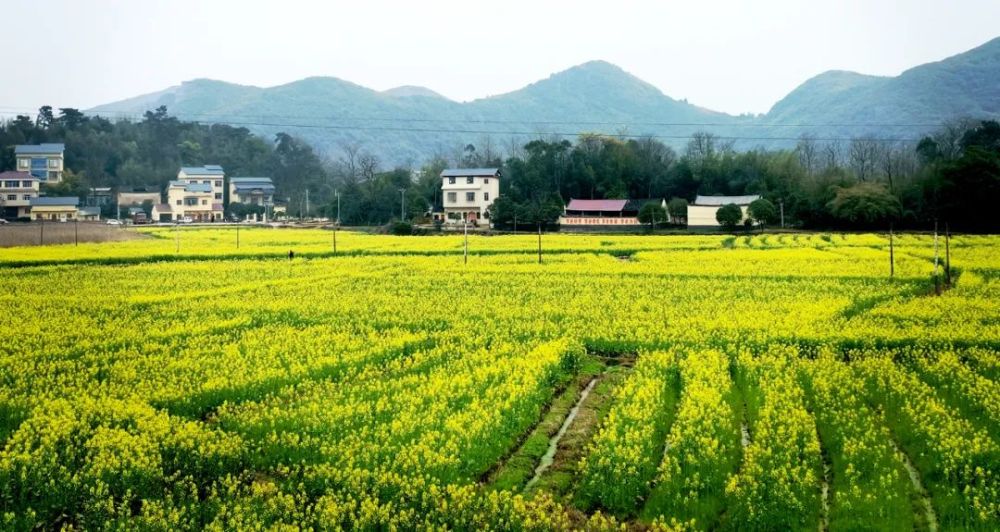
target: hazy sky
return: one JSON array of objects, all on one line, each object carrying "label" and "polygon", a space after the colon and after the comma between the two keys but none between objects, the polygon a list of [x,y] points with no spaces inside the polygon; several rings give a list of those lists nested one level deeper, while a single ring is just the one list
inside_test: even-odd
[{"label": "hazy sky", "polygon": [[1000,36],[1000,0],[887,0],[625,1],[407,1],[357,0],[352,2],[141,0],[3,0],[0,4],[8,52],[0,81],[0,112],[32,110],[41,105],[83,108],[157,90],[200,76],[259,86],[274,86],[310,76],[334,76],[380,90],[404,84],[423,85],[456,100],[468,100],[510,91],[569,67],[595,58],[610,61],[661,89],[666,95],[729,113],[762,112],[804,80],[828,69],[846,69],[870,74],[895,75],[912,66],[953,55]]}]

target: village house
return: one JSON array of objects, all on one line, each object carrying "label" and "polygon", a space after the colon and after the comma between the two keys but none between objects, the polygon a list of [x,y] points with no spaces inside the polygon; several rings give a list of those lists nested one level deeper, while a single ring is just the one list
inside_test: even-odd
[{"label": "village house", "polygon": [[68,221],[78,219],[79,213],[78,209],[79,203],[79,198],[75,197],[35,197],[30,200],[30,216],[32,220],[51,221]]},{"label": "village house", "polygon": [[704,196],[698,195],[693,203],[688,206],[687,214],[688,228],[714,228],[720,226],[716,217],[717,212],[723,205],[735,204],[742,210],[742,221],[747,219],[749,204],[760,198],[759,195],[725,196]]},{"label": "village house", "polygon": [[27,172],[12,171],[0,172],[0,217],[7,219],[25,218],[30,216],[30,201],[39,196],[39,180]]},{"label": "village house", "polygon": [[218,165],[206,165],[197,167],[181,167],[177,176],[177,181],[187,184],[202,184],[211,186],[212,199],[221,206],[224,202],[224,188],[225,174],[223,168]]},{"label": "village house", "polygon": [[656,203],[665,208],[667,203],[661,198],[648,198],[646,199],[571,199],[559,221],[560,225],[564,227],[619,227],[638,226],[642,225],[638,219],[638,214],[643,205],[650,203]]},{"label": "village house", "polygon": [[273,206],[274,202],[274,195],[275,187],[270,177],[232,177],[229,181],[229,204],[240,204],[255,205],[267,207]]},{"label": "village house", "polygon": [[62,181],[64,168],[64,155],[65,145],[61,143],[45,143],[33,145],[15,145],[16,170],[23,172],[27,172],[43,183],[58,183]]},{"label": "village house", "polygon": [[435,214],[435,219],[447,223],[462,223],[466,221],[476,224],[481,220],[488,221],[489,216],[488,209],[499,194],[499,182],[501,175],[499,168],[476,168],[474,169],[446,169],[441,173],[443,206],[441,211]]},{"label": "village house", "polygon": [[223,216],[223,208],[221,202],[216,202],[214,189],[209,183],[186,183],[178,180],[170,181],[167,191],[167,202],[155,205],[152,210],[153,221],[168,222],[172,221],[177,222],[185,221],[200,222],[222,221]]}]

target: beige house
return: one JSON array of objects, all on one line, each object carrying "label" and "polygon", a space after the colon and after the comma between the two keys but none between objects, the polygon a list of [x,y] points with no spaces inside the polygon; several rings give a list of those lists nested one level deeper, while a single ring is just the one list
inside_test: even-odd
[{"label": "beige house", "polygon": [[229,205],[236,204],[236,203],[268,207],[274,205],[274,195],[275,187],[270,177],[232,177],[229,181]]},{"label": "beige house", "polygon": [[477,168],[475,169],[446,169],[441,173],[442,183],[442,212],[435,213],[435,217],[445,223],[462,223],[466,220],[475,223],[482,221],[488,222],[489,215],[487,210],[499,194],[499,183],[501,176],[499,168]]},{"label": "beige house", "polygon": [[717,212],[723,205],[734,204],[741,208],[742,214],[741,222],[747,219],[749,204],[762,196],[756,195],[730,196],[705,196],[697,195],[693,204],[688,205],[687,216],[688,227],[697,228],[708,228],[720,226],[716,218]]},{"label": "beige house", "polygon": [[27,172],[43,183],[58,183],[62,181],[64,168],[64,155],[65,145],[61,143],[46,143],[34,145],[15,145],[16,170],[23,172]]},{"label": "beige house", "polygon": [[184,221],[201,222],[221,221],[223,216],[223,208],[221,203],[215,201],[214,195],[215,193],[211,185],[202,183],[186,183],[179,181],[171,181],[167,190],[167,203],[155,205],[152,210],[152,217],[154,221],[167,222],[180,222]]},{"label": "beige house", "polygon": [[39,196],[39,180],[27,172],[7,171],[0,173],[0,217],[7,219],[30,217],[30,201]]},{"label": "beige house", "polygon": [[221,206],[224,204],[224,190],[225,174],[223,168],[218,165],[205,165],[198,167],[181,167],[178,173],[177,181],[187,184],[200,184],[211,186],[212,199]]},{"label": "beige house", "polygon": [[31,219],[45,221],[66,221],[78,219],[79,213],[78,209],[79,203],[79,198],[75,197],[35,197],[30,202],[30,211]]}]

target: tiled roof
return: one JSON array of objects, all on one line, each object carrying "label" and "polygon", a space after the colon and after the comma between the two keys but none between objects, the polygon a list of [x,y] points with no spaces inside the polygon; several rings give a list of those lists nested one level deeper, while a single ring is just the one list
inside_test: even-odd
[{"label": "tiled roof", "polygon": [[240,183],[255,183],[260,182],[269,184],[273,184],[272,178],[268,177],[231,177],[229,180],[230,182],[235,184]]},{"label": "tiled roof", "polygon": [[622,211],[627,203],[627,200],[598,200],[576,199],[571,199],[566,209],[568,211],[608,212],[618,212]]},{"label": "tiled roof", "polygon": [[446,169],[441,172],[441,177],[500,177],[500,172],[499,168],[468,168],[466,169]]},{"label": "tiled roof", "polygon": [[0,173],[0,180],[6,179],[11,180],[15,179],[20,180],[38,180],[28,172],[9,171],[5,171]]},{"label": "tiled roof", "polygon": [[38,197],[30,199],[30,206],[69,206],[76,207],[79,203],[79,197]]},{"label": "tiled roof", "polygon": [[29,145],[19,145],[15,146],[15,154],[31,155],[34,154],[62,154],[65,149],[65,145],[62,143],[41,143],[43,144]]},{"label": "tiled roof", "polygon": [[697,195],[693,205],[698,206],[721,206],[731,204],[735,204],[741,206],[749,205],[752,202],[762,197],[758,195],[724,196],[705,196]]},{"label": "tiled roof", "polygon": [[218,165],[203,165],[205,166],[191,167],[181,167],[181,171],[188,175],[195,175],[222,176],[224,175],[224,171],[222,167]]}]

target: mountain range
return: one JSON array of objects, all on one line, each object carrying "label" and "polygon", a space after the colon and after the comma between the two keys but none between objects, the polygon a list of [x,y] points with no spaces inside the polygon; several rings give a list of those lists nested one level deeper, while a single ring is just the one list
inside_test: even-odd
[{"label": "mountain range", "polygon": [[940,61],[916,66],[894,77],[874,76],[844,71],[828,71],[804,82],[761,116],[735,116],[699,107],[667,96],[661,90],[608,62],[594,61],[575,66],[513,92],[467,102],[455,102],[425,87],[404,86],[380,92],[334,77],[312,77],[267,89],[207,79],[196,79],[157,92],[98,106],[87,111],[107,116],[135,116],[165,104],[172,116],[201,122],[240,125],[266,137],[284,131],[305,139],[324,155],[335,157],[349,144],[379,156],[384,166],[421,162],[437,154],[451,155],[469,143],[480,147],[488,139],[498,147],[554,134],[571,137],[580,132],[657,136],[671,146],[682,147],[694,132],[705,131],[733,139],[738,148],[791,146],[802,133],[825,139],[870,136],[889,138],[916,138],[946,121],[961,118],[1000,118],[1000,37],[973,49]]}]

